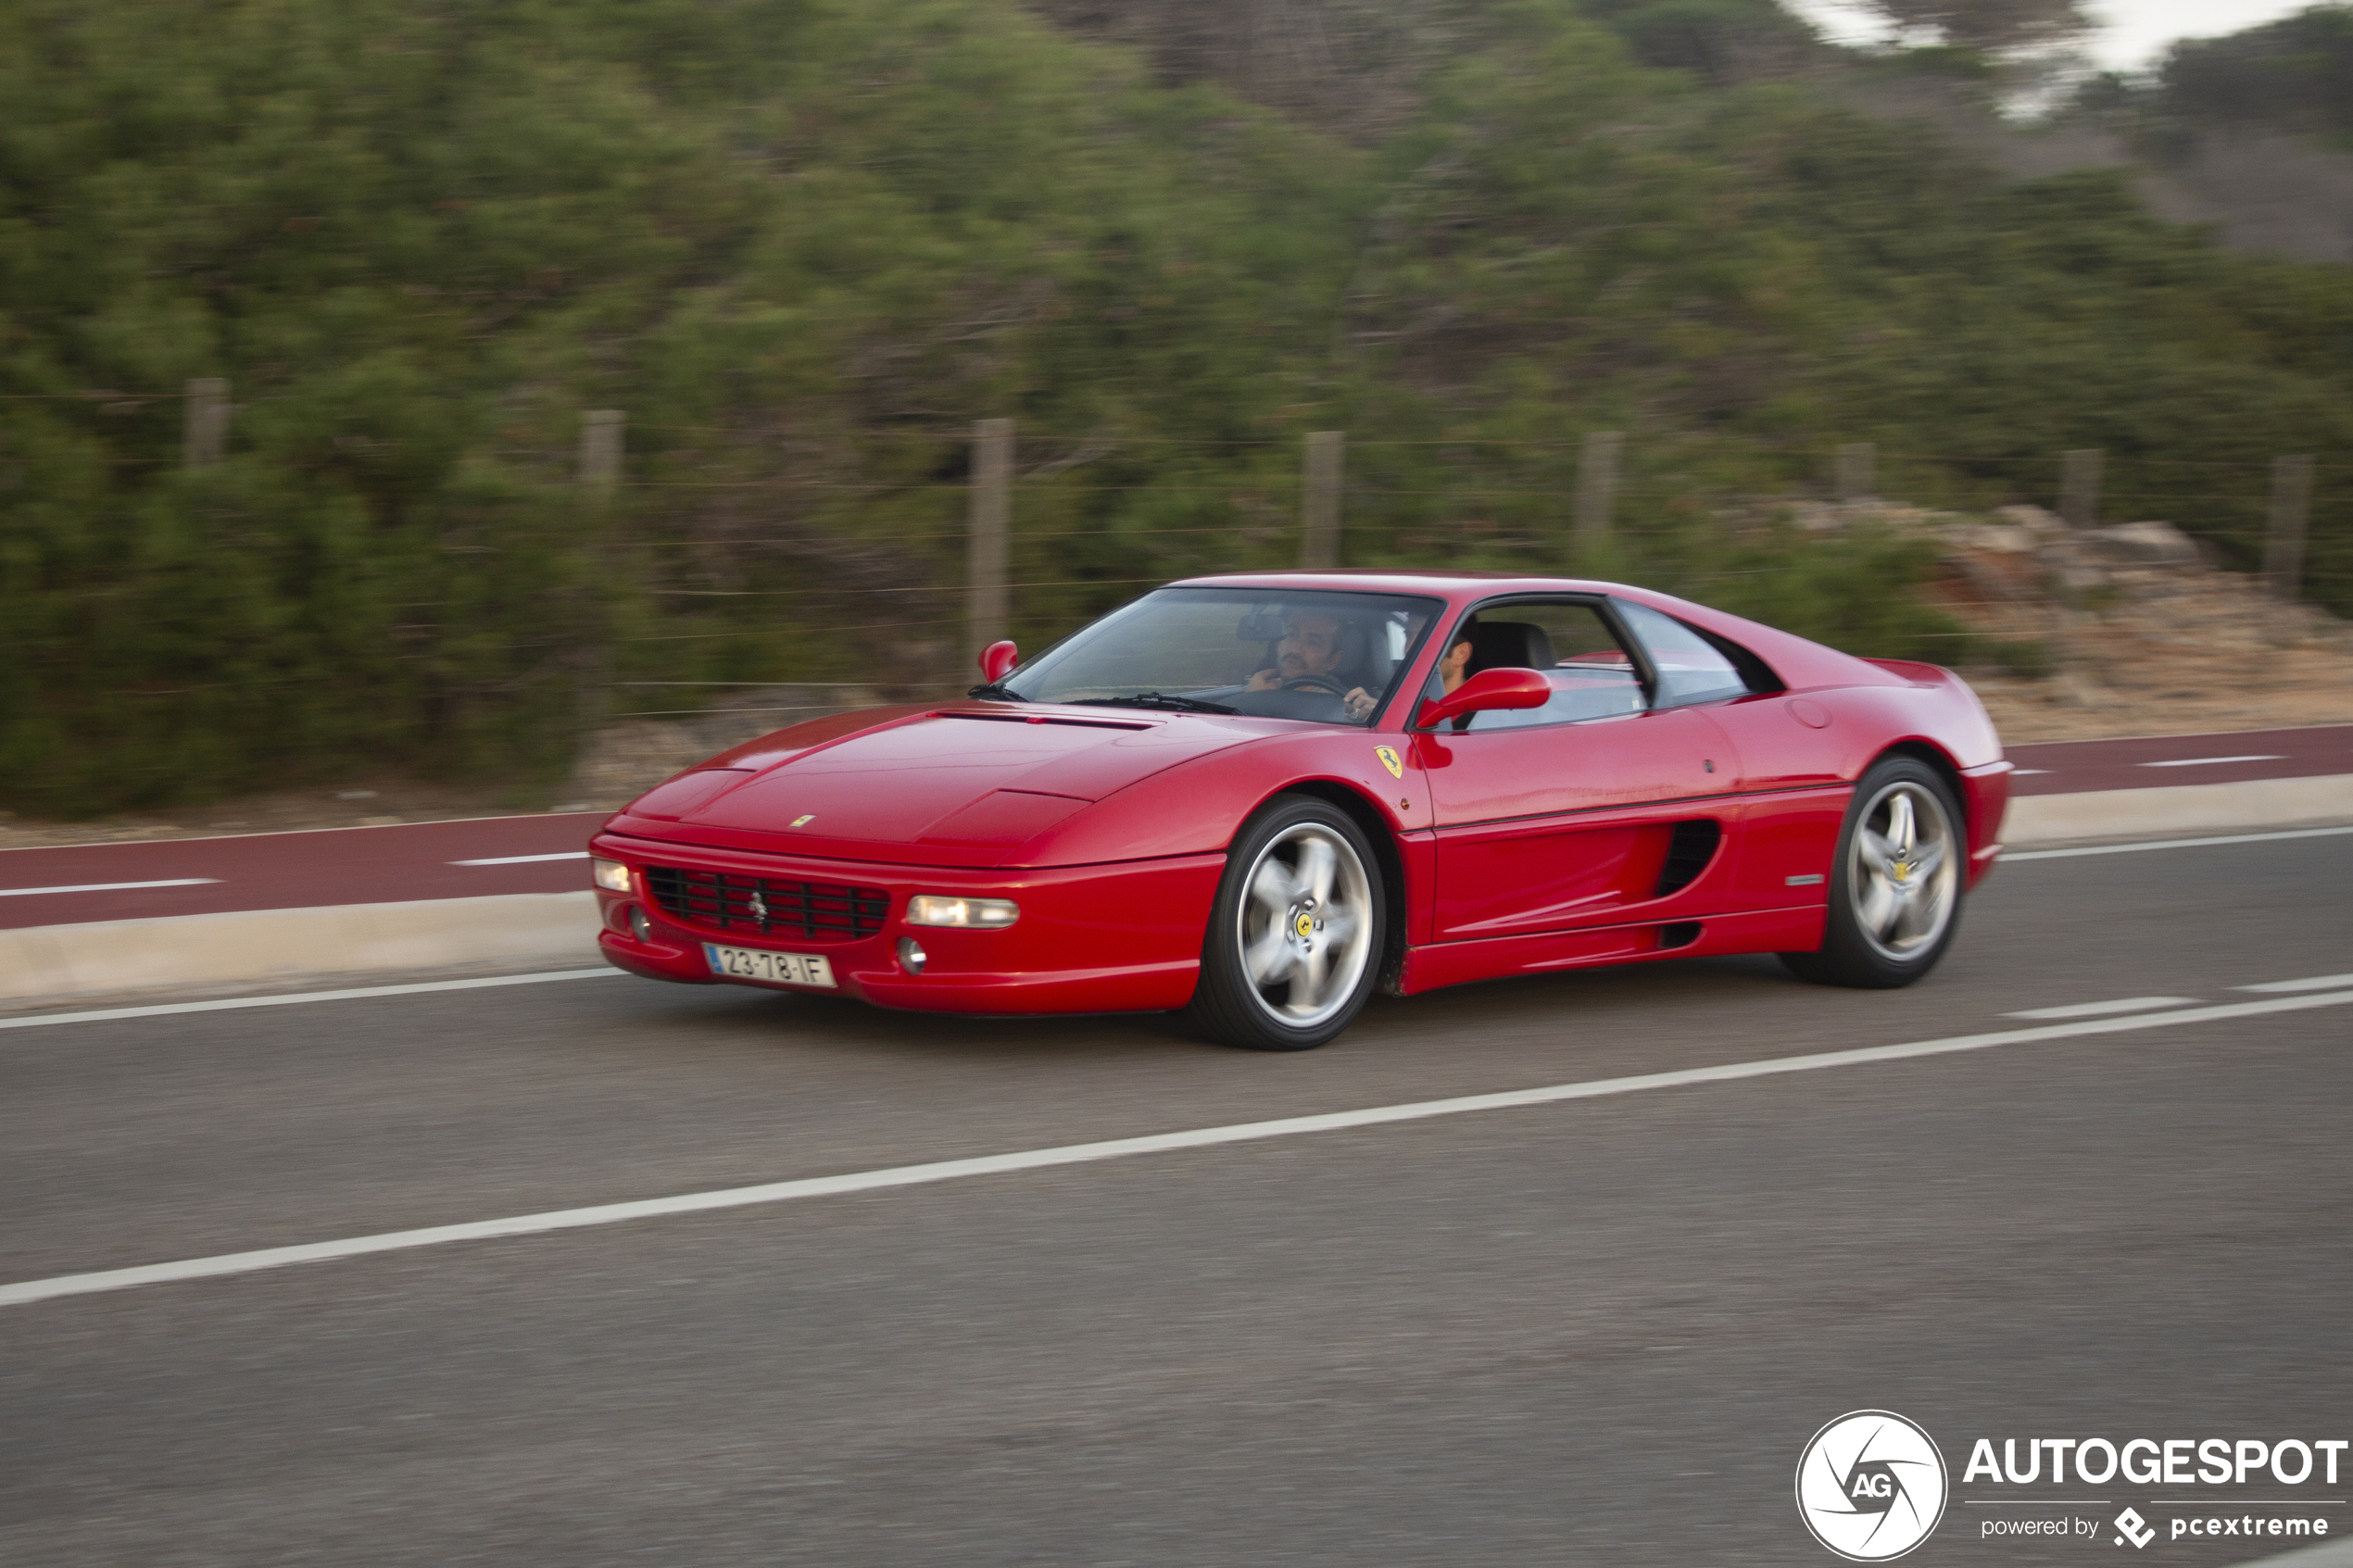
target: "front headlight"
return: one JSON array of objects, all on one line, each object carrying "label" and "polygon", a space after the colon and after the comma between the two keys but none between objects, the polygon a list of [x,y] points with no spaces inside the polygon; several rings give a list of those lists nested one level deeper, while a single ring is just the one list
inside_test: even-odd
[{"label": "front headlight", "polygon": [[598,858],[592,859],[592,874],[596,885],[604,890],[624,894],[632,891],[631,871],[626,864]]},{"label": "front headlight", "polygon": [[908,924],[948,927],[999,928],[1009,926],[1018,919],[1018,906],[1012,900],[929,895],[912,896],[905,918]]}]

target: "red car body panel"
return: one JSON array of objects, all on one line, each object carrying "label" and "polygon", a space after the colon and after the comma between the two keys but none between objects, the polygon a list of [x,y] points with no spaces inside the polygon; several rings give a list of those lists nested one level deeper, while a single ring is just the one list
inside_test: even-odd
[{"label": "red car body panel", "polygon": [[[1823,939],[1829,861],[1857,778],[1891,750],[1917,753],[1948,775],[1964,807],[1972,886],[1996,858],[2010,768],[1985,711],[1960,679],[1936,666],[1856,659],[1760,624],[1635,587],[1547,578],[1342,571],[1213,576],[1181,585],[1402,593],[1444,599],[1449,618],[1490,599],[1547,595],[1610,596],[1661,610],[1755,654],[1785,690],[1576,723],[1462,733],[1416,732],[1409,722],[1442,649],[1428,637],[1369,727],[1114,708],[973,701],[877,709],[812,721],[732,748],[639,797],[595,835],[592,853],[632,867],[632,893],[604,892],[603,951],[617,966],[661,979],[714,984],[703,943],[826,955],[839,991],[885,1006],[975,1013],[1165,1010],[1189,999],[1228,845],[1250,814],[1285,790],[1319,792],[1353,809],[1385,859],[1396,927],[1389,985],[1404,994],[1493,976],[1668,956],[1812,949]],[[649,867],[866,892],[875,928],[820,942],[718,928],[663,911],[647,880]],[[1013,899],[1019,920],[994,931],[907,925],[907,899],[920,893]],[[1678,845],[1714,844],[1701,870],[1680,883],[1666,871]],[[915,937],[926,956],[919,973],[899,962],[900,939]]]}]

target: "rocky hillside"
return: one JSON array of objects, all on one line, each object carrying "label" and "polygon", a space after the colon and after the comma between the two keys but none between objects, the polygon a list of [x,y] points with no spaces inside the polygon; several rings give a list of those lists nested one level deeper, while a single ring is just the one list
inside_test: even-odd
[{"label": "rocky hillside", "polygon": [[2353,722],[2353,625],[2308,604],[2280,602],[2253,576],[2219,567],[2211,550],[2169,522],[2150,521],[2079,530],[2040,507],[2012,505],[1982,517],[1874,503],[1804,508],[1801,524],[1824,533],[1877,528],[1932,544],[1938,556],[1927,596],[1974,634],[1966,671],[2010,743]]}]

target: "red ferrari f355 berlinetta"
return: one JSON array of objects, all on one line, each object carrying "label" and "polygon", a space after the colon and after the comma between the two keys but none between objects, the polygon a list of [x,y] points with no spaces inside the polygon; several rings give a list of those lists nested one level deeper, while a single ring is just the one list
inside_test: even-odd
[{"label": "red ferrari f355 berlinetta", "polygon": [[1310,1048],[1342,1031],[1377,986],[1401,996],[1491,977],[1682,955],[1770,951],[1808,980],[1856,986],[1903,986],[1929,972],[1954,938],[1964,896],[1993,864],[2011,771],[1986,713],[1963,681],[1931,665],[1854,658],[1771,628],[1639,588],[1600,583],[1472,573],[1329,571],[1205,576],[1156,589],[1022,663],[1007,642],[988,649],[971,698],[816,719],[742,745],[660,784],[609,820],[591,843],[608,960],[642,976],[846,994],[888,1007],[979,1014],[1179,1010],[1208,1036],[1255,1049]]}]

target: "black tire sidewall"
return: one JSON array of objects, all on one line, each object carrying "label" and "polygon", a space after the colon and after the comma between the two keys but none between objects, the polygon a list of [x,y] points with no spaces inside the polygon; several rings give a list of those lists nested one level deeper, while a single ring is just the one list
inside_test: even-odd
[{"label": "black tire sidewall", "polygon": [[[1343,809],[1313,796],[1285,795],[1275,797],[1252,816],[1234,838],[1204,937],[1200,979],[1185,1016],[1212,1038],[1232,1046],[1263,1050],[1301,1050],[1321,1046],[1342,1032],[1360,1012],[1378,982],[1386,939],[1386,894],[1379,859],[1361,826]],[[1310,821],[1340,834],[1360,859],[1369,889],[1370,956],[1346,1004],[1329,1019],[1308,1029],[1289,1025],[1269,1015],[1258,1002],[1239,947],[1238,914],[1250,870],[1268,843],[1285,830]]]}]

